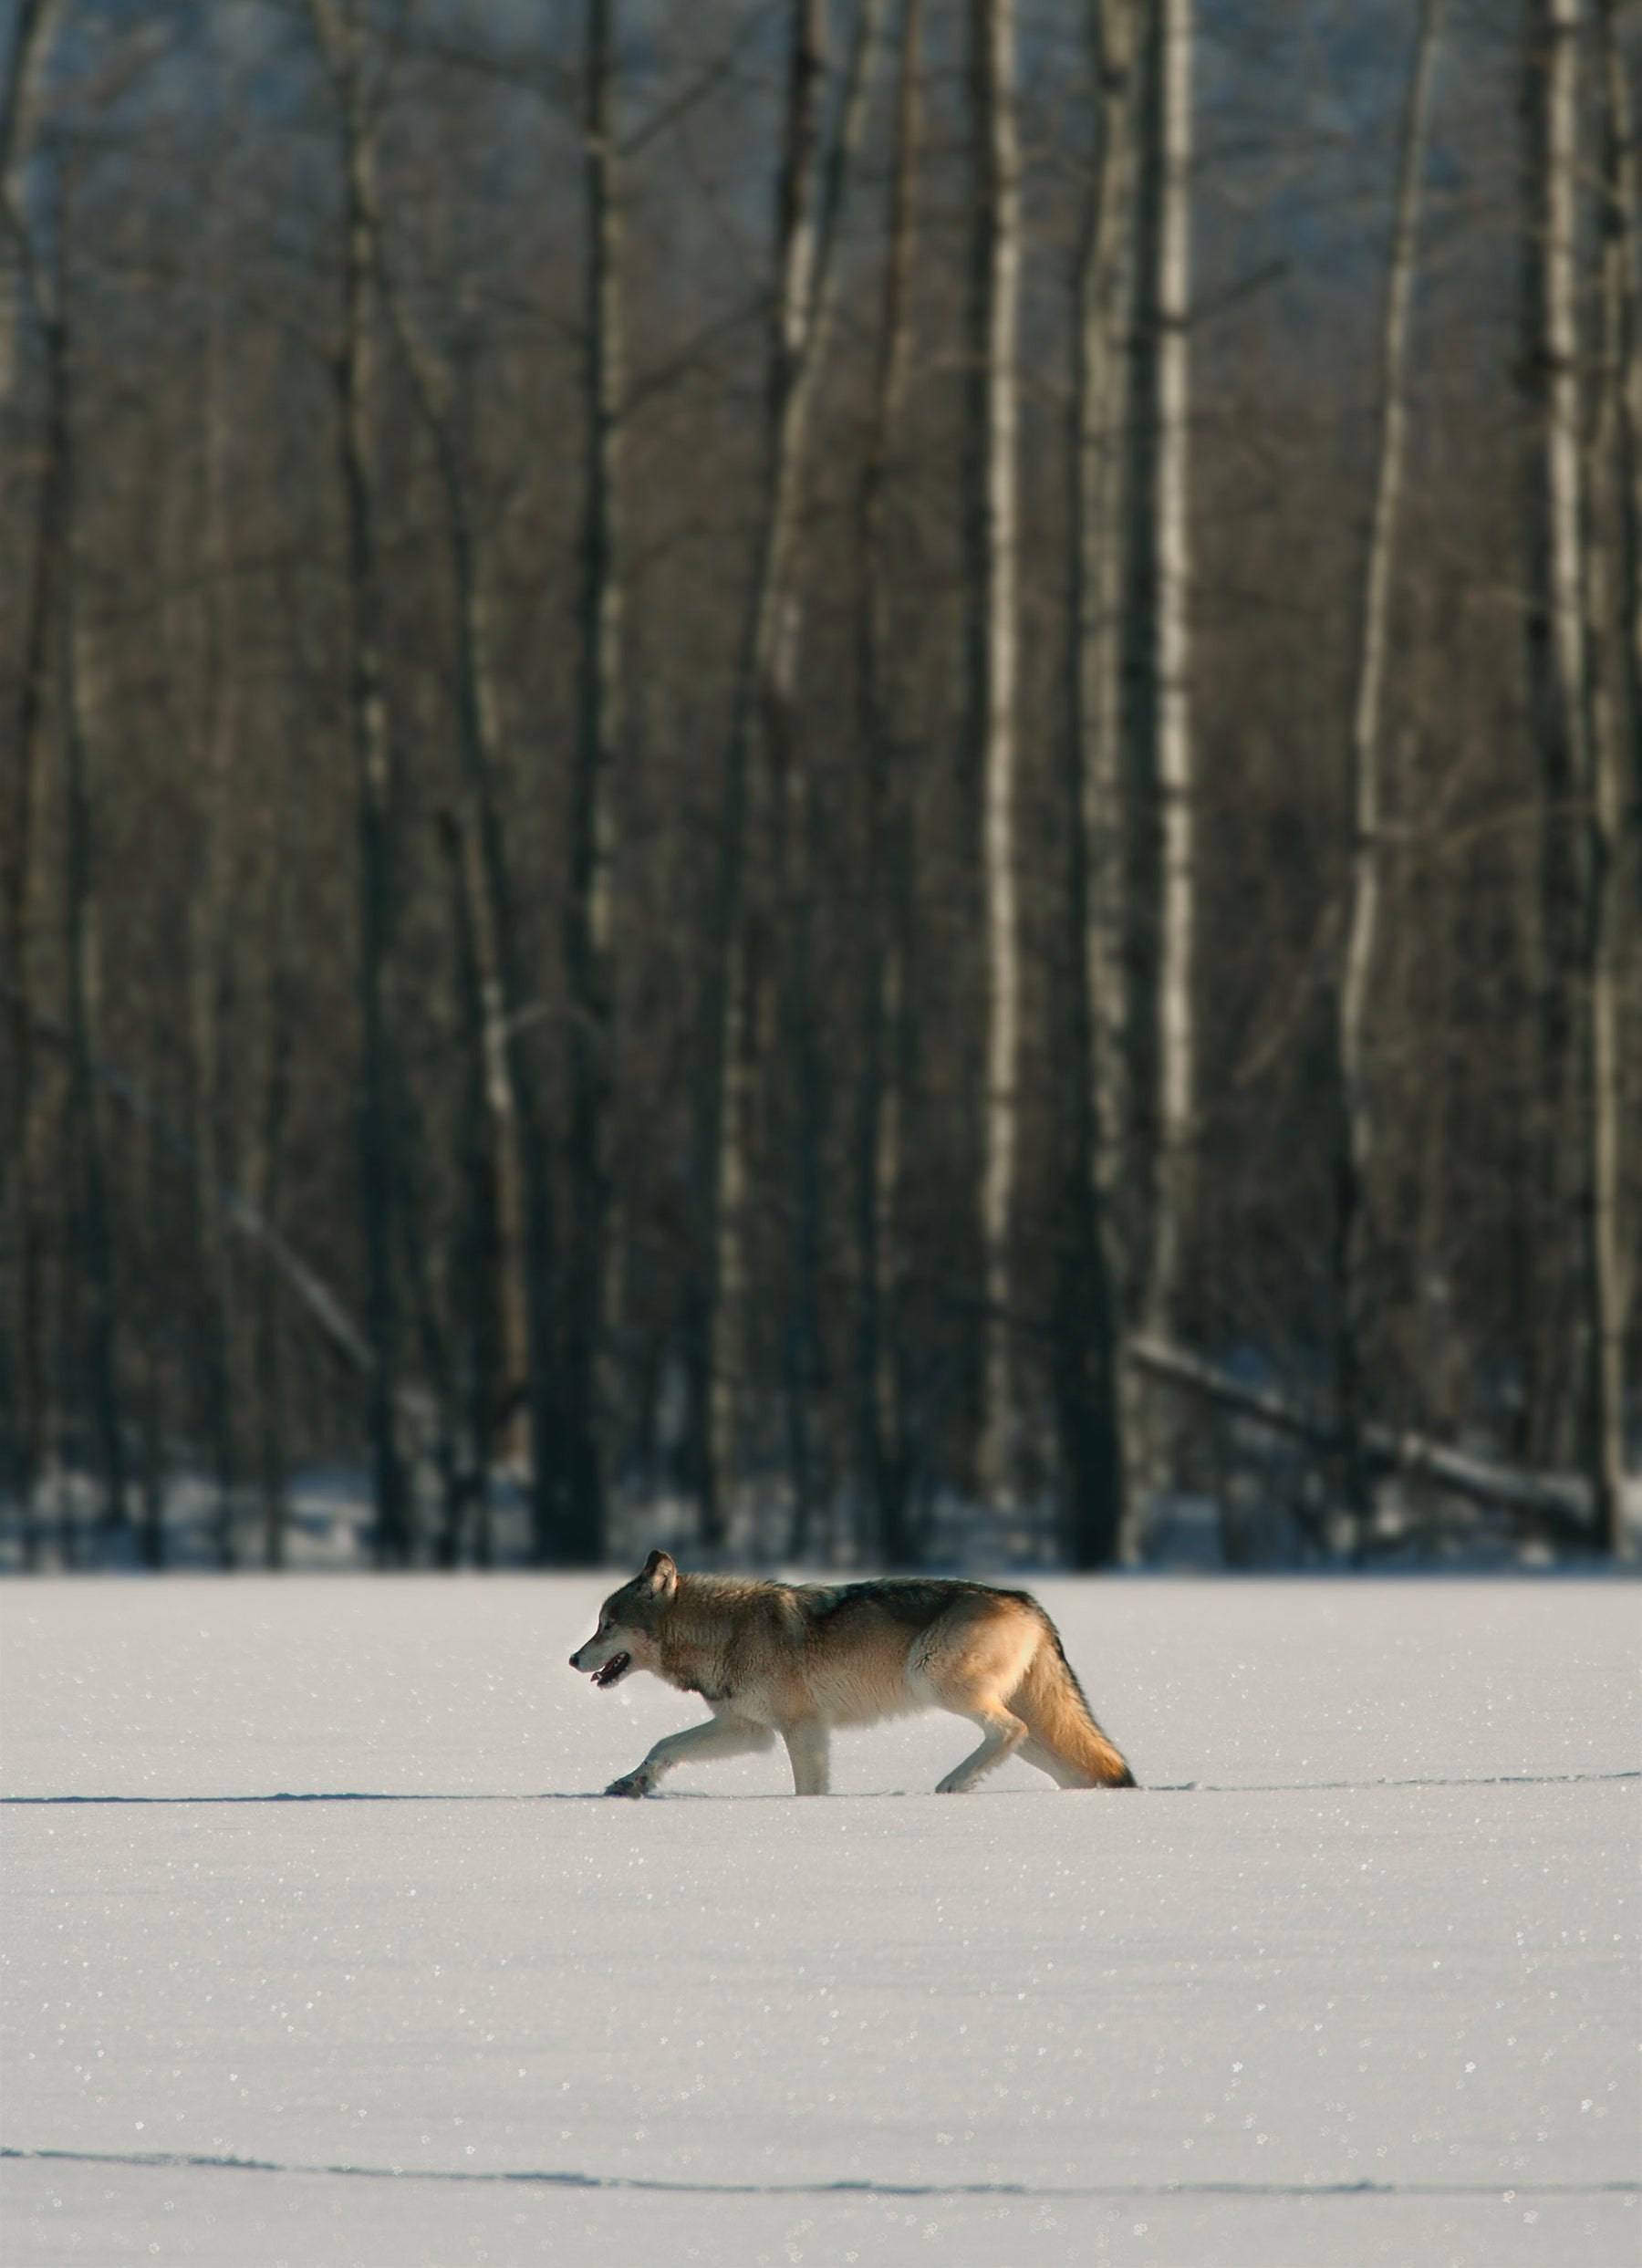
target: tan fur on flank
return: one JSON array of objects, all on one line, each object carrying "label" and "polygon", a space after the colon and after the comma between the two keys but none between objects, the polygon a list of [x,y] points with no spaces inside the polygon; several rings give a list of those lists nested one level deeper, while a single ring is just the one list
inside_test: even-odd
[{"label": "tan fur on flank", "polygon": [[607,1599],[595,1634],[569,1660],[608,1688],[638,1668],[704,1699],[713,1713],[706,1722],[660,1740],[639,1766],[606,1792],[629,1796],[647,1795],[677,1763],[768,1748],[778,1732],[787,1747],[797,1795],[826,1793],[829,1730],[934,1706],[970,1720],[982,1730],[982,1744],[940,1783],[938,1793],[964,1792],[1009,1754],[1018,1753],[1065,1788],[1133,1786],[1128,1765],[1094,1720],[1049,1618],[1029,1596],[949,1579],[896,1578],[844,1586],[791,1585],[681,1574],[667,1553],[653,1552],[641,1573]]}]

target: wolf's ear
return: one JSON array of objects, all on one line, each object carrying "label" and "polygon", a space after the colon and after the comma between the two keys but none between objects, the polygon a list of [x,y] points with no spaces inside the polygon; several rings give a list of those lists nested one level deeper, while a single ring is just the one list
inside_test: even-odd
[{"label": "wolf's ear", "polygon": [[650,1555],[639,1577],[656,1595],[664,1596],[675,1590],[678,1581],[678,1571],[675,1562],[668,1553],[655,1549]]}]

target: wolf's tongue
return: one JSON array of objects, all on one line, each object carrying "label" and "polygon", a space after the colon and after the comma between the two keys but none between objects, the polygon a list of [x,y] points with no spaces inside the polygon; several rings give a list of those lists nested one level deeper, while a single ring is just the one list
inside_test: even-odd
[{"label": "wolf's tongue", "polygon": [[615,1682],[623,1673],[629,1665],[631,1657],[627,1653],[622,1652],[616,1655],[595,1674],[593,1681],[597,1686],[603,1688]]}]

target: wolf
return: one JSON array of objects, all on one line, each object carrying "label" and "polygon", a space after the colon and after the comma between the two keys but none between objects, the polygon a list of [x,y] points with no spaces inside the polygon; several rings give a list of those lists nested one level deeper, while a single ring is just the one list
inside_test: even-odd
[{"label": "wolf", "polygon": [[827,1793],[829,1731],[933,1706],[969,1719],[982,1729],[982,1743],[940,1782],[936,1793],[966,1793],[989,1771],[1017,1752],[1065,1789],[1135,1786],[1128,1763],[1095,1721],[1048,1615],[1026,1594],[953,1579],[886,1578],[835,1587],[682,1574],[667,1552],[652,1551],[640,1573],[605,1600],[595,1634],[570,1657],[570,1666],[607,1691],[639,1669],[705,1700],[712,1712],[708,1722],[660,1739],[639,1765],[605,1791],[612,1796],[645,1797],[680,1763],[768,1749],[778,1733],[785,1744],[798,1796]]}]

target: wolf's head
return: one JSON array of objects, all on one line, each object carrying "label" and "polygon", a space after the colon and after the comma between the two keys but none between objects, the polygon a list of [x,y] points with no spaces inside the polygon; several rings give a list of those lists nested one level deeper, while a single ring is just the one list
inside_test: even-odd
[{"label": "wolf's head", "polygon": [[569,1658],[571,1669],[591,1674],[595,1686],[609,1691],[634,1669],[653,1669],[658,1661],[660,1628],[677,1589],[680,1573],[668,1553],[652,1551],[640,1573],[611,1595],[603,1605],[595,1635]]}]

